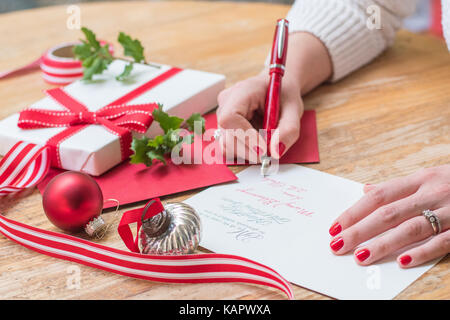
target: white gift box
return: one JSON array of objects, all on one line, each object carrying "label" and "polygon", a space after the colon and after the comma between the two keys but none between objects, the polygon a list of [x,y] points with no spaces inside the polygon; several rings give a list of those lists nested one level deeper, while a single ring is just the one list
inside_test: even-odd
[{"label": "white gift box", "polygon": [[[225,86],[225,76],[217,74],[188,69],[184,69],[126,104],[139,104],[155,102],[163,104],[164,110],[170,114],[183,118],[188,118],[192,113],[197,112],[203,114],[213,109],[217,104],[217,97],[219,93]],[[121,162],[121,152],[119,138],[100,125],[90,125],[62,142],[59,148],[61,163],[63,169],[81,171],[97,177]],[[121,73],[126,62],[116,59],[101,76],[95,77],[93,81],[88,83],[80,80],[64,87],[64,91],[86,106],[91,111],[96,111],[170,69],[169,65],[162,65],[158,68],[136,63],[130,78],[122,82],[115,80],[115,76]],[[10,116],[0,121],[0,155],[5,155],[17,141],[24,141],[44,146],[50,138],[63,131],[66,128],[20,129],[17,125],[19,113]],[[48,96],[27,107],[40,109],[55,110],[67,110],[58,103]],[[159,124],[155,121],[145,135],[152,136],[160,132]]]}]

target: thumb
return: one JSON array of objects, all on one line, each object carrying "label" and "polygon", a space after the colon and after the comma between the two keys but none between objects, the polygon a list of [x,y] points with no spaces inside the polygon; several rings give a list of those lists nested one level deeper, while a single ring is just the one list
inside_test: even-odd
[{"label": "thumb", "polygon": [[287,102],[282,106],[279,121],[278,127],[273,134],[270,143],[270,148],[271,156],[277,159],[281,158],[292,145],[297,142],[300,134],[300,123],[301,117],[303,113],[303,105],[301,100],[296,101],[292,100]]}]

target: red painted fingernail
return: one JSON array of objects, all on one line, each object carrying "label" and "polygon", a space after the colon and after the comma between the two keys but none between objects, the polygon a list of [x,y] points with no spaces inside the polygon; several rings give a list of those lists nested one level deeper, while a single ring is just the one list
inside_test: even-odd
[{"label": "red painted fingernail", "polygon": [[286,148],[285,144],[281,142],[280,142],[278,146],[278,150],[277,151],[279,156],[281,157],[283,155]]},{"label": "red painted fingernail", "polygon": [[412,260],[412,259],[409,255],[405,255],[401,257],[400,256],[399,262],[400,260],[401,265],[405,266],[409,264]]},{"label": "red painted fingernail", "polygon": [[252,149],[258,154],[256,155],[262,155],[263,153],[263,149],[258,146],[256,146]]},{"label": "red painted fingernail", "polygon": [[366,260],[370,255],[370,251],[367,249],[363,249],[356,252],[355,255],[360,262],[362,262]]},{"label": "red painted fingernail", "polygon": [[336,236],[338,234],[342,231],[342,229],[341,225],[337,222],[334,224],[333,224],[329,230],[329,234],[332,236]]},{"label": "red painted fingernail", "polygon": [[340,237],[335,239],[330,243],[330,246],[333,251],[337,251],[341,249],[343,247],[344,243],[342,238]]}]

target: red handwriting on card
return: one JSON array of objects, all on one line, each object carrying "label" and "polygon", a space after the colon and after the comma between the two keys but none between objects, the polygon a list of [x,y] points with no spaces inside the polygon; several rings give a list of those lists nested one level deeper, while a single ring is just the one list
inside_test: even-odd
[{"label": "red handwriting on card", "polygon": [[[315,213],[301,206],[301,200],[304,199],[303,194],[307,193],[307,189],[293,185],[271,178],[266,178],[261,181],[265,186],[261,188],[238,188],[236,191],[247,195],[255,199],[260,203],[271,208],[281,208],[286,207],[293,210],[298,214],[310,217]],[[273,195],[274,192],[267,192],[271,189],[278,195],[276,196]],[[271,194],[271,196],[265,195],[267,194]]]}]

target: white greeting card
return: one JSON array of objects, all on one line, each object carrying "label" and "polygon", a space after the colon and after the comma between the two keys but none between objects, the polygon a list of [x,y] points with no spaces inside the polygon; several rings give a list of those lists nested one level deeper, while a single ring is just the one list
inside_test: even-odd
[{"label": "white greeting card", "polygon": [[397,255],[392,255],[371,266],[364,267],[356,264],[352,252],[343,256],[334,256],[329,246],[331,238],[328,231],[335,218],[359,199],[363,194],[363,185],[359,183],[297,165],[281,165],[278,173],[264,178],[260,174],[260,168],[256,166],[251,167],[238,174],[238,182],[209,188],[185,201],[199,212],[203,227],[203,236],[200,246],[218,253],[235,254],[249,258],[273,268],[290,282],[337,299],[392,299],[434,265],[437,261],[409,269],[401,269],[395,260]]}]

